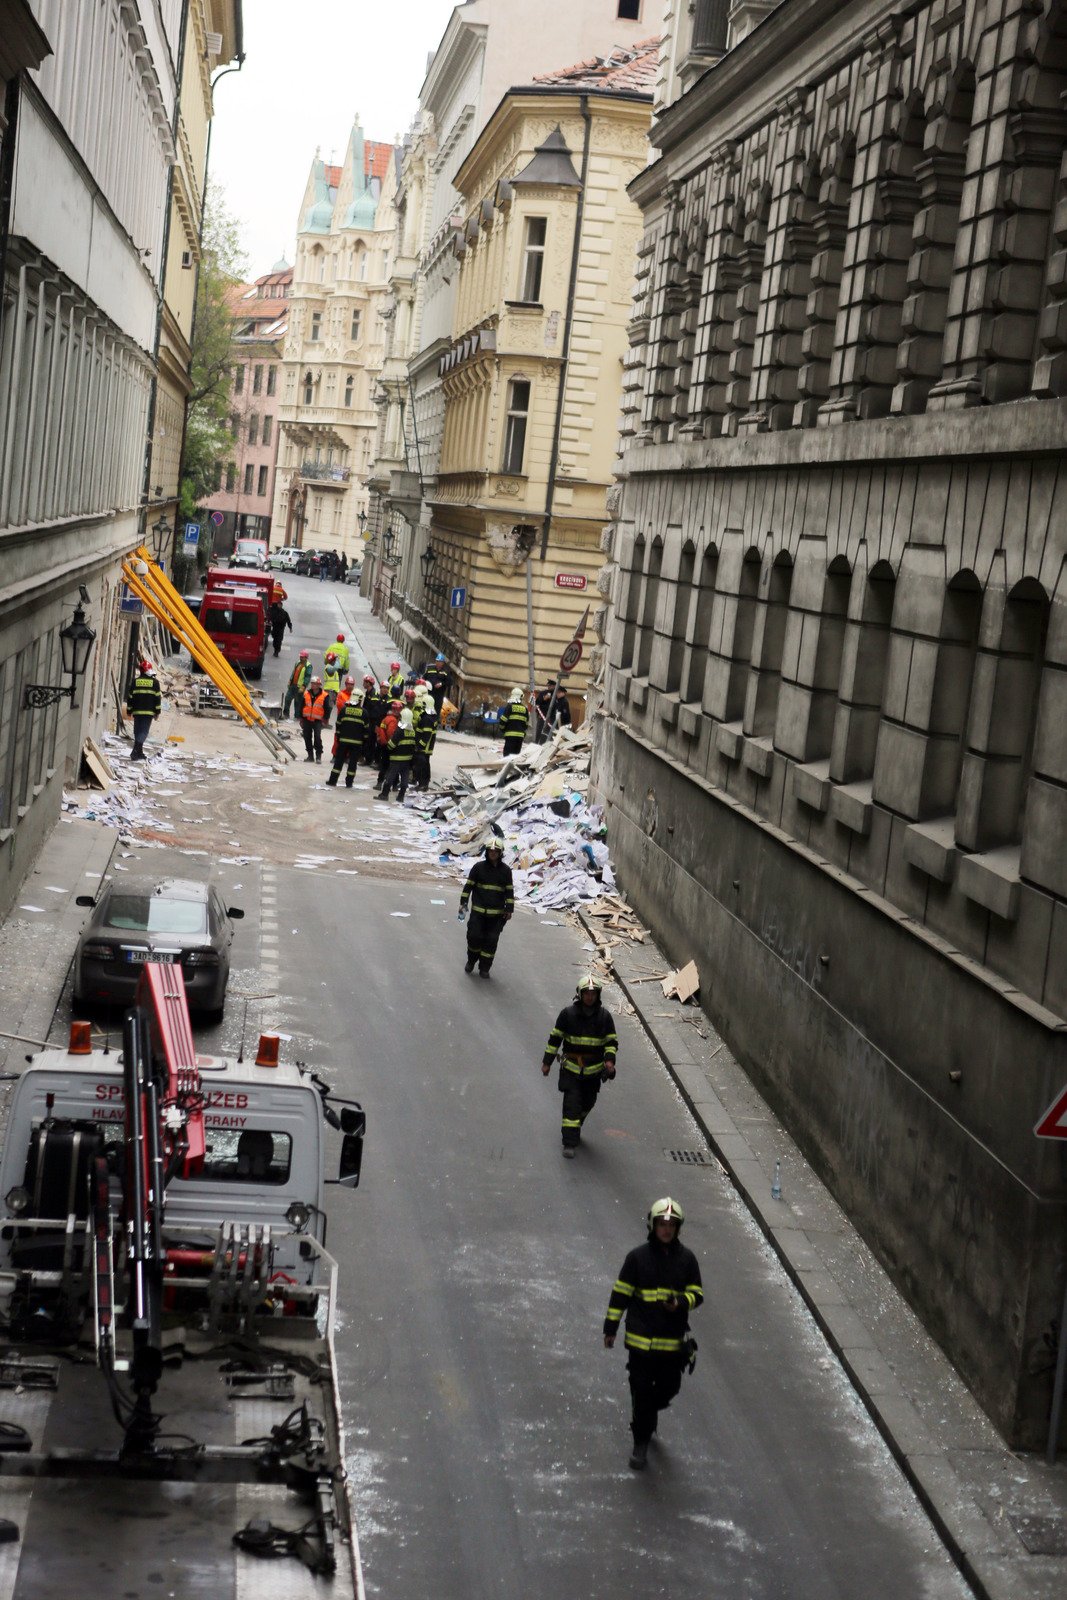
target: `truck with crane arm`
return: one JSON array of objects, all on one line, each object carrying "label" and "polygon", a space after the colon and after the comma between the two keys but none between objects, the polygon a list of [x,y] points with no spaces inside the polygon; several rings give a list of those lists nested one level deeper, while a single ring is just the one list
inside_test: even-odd
[{"label": "truck with crane arm", "polygon": [[[262,1035],[254,1064],[196,1053],[181,979],[172,966],[149,962],[123,1024],[121,1049],[95,1045],[88,1023],[72,1023],[69,1048],[31,1055],[13,1090],[0,1175],[0,1600],[43,1600],[90,1586],[101,1594],[246,1595],[265,1583],[260,1562],[282,1561],[287,1598],[363,1596],[358,1540],[349,1500],[333,1338],[338,1268],[326,1249],[325,1185],[358,1185],[366,1116],[302,1063],[280,1064],[278,1035]],[[327,1127],[341,1133],[339,1176],[325,1179]]]}]

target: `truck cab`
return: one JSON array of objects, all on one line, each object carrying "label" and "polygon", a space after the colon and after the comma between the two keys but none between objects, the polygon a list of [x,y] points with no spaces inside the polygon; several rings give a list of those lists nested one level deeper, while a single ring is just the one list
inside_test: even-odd
[{"label": "truck cab", "polygon": [[259,680],[262,675],[268,641],[266,609],[260,595],[235,584],[226,586],[210,584],[205,592],[199,615],[199,622],[228,661],[239,667],[248,678]]}]

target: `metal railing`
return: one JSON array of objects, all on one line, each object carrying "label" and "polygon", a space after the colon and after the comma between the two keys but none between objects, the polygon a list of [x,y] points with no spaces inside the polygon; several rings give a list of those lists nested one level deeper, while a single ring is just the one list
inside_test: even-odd
[{"label": "metal railing", "polygon": [[299,475],[305,478],[316,480],[340,482],[347,482],[351,476],[349,467],[311,461],[304,461],[299,468]]}]

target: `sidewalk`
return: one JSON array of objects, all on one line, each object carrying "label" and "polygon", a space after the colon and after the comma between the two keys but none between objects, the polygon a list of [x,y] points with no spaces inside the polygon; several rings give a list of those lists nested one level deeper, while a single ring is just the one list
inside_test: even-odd
[{"label": "sidewalk", "polygon": [[381,682],[388,678],[390,661],[399,660],[405,674],[419,667],[422,662],[408,662],[378,617],[373,614],[370,601],[362,597],[354,587],[341,586],[336,598],[350,630],[349,643],[351,648],[350,671],[358,678],[364,671],[371,670]]},{"label": "sidewalk", "polygon": [[[75,905],[75,896],[95,892],[119,842],[119,833],[113,828],[91,821],[61,817],[49,836],[6,921],[0,923],[0,1029],[38,1044],[47,1040],[87,911]],[[0,1073],[18,1073],[34,1044],[0,1036]],[[5,1120],[11,1089],[7,1083],[0,1085],[0,1126]]]},{"label": "sidewalk", "polygon": [[[617,981],[723,1167],[779,1257],[963,1573],[983,1600],[1060,1600],[1067,1591],[1067,1460],[1048,1467],[1043,1457],[1009,1451],[967,1389],[758,1094],[702,1011],[663,999],[659,982],[641,982],[659,959],[649,946],[618,946],[612,954]],[[782,1198],[771,1200],[775,1160],[781,1161]],[[583,925],[596,935],[603,930],[582,917]]]}]

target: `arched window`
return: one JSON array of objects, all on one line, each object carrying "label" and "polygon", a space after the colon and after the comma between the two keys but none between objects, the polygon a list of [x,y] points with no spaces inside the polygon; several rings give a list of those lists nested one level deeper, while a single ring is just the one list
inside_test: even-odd
[{"label": "arched window", "polygon": [[620,669],[625,671],[631,668],[635,653],[640,596],[646,547],[644,537],[639,535],[633,547],[631,562],[627,576],[625,603],[622,607],[623,627],[622,649],[620,659]]},{"label": "arched window", "polygon": [[692,541],[686,541],[680,554],[678,577],[675,586],[674,606],[665,686],[668,693],[677,693],[681,686],[686,644],[687,627],[693,593],[693,581],[695,566],[695,548]]},{"label": "arched window", "polygon": [[840,700],[836,716],[829,775],[833,782],[845,784],[871,779],[874,771],[878,730],[883,706],[896,578],[888,562],[877,563],[867,576],[860,619],[849,624],[846,634]]},{"label": "arched window", "polygon": [[699,704],[703,701],[708,664],[711,652],[711,629],[716,591],[719,555],[716,546],[708,545],[702,558],[695,607],[690,610],[689,661],[685,697],[688,702]]},{"label": "arched window", "polygon": [[640,630],[637,647],[636,676],[645,678],[649,672],[655,633],[655,623],[659,597],[663,552],[663,541],[656,535],[649,550],[647,568],[643,589]]},{"label": "arched window", "polygon": [[351,408],[353,403],[354,379],[354,375],[350,375],[345,379],[344,398],[344,408]]},{"label": "arched window", "polygon": [[309,369],[304,375],[303,384],[303,401],[304,405],[309,406],[313,403],[314,387],[312,374]]},{"label": "arched window", "polygon": [[1020,842],[1027,790],[1032,770],[1034,740],[1049,618],[1049,600],[1036,580],[1023,580],[1013,588],[1006,599],[999,643],[995,651],[979,647],[975,663],[976,691],[972,698],[962,770],[956,828],[957,842],[970,851],[981,851]]},{"label": "arched window", "polygon": [[845,633],[852,579],[851,567],[843,556],[837,556],[829,565],[824,586],[817,647],[811,689],[811,702],[808,722],[806,760],[823,761],[830,756],[841,678]]},{"label": "arched window", "polygon": [[744,731],[752,737],[773,738],[777,717],[785,634],[793,572],[792,556],[782,551],[775,559],[767,578],[766,592],[757,615],[752,666],[749,680]]},{"label": "arched window", "polygon": [[955,812],[969,704],[971,697],[983,602],[982,591],[974,572],[964,571],[956,575],[948,585],[943,606],[934,672],[927,740],[919,799],[919,817],[927,819],[950,816]]}]

